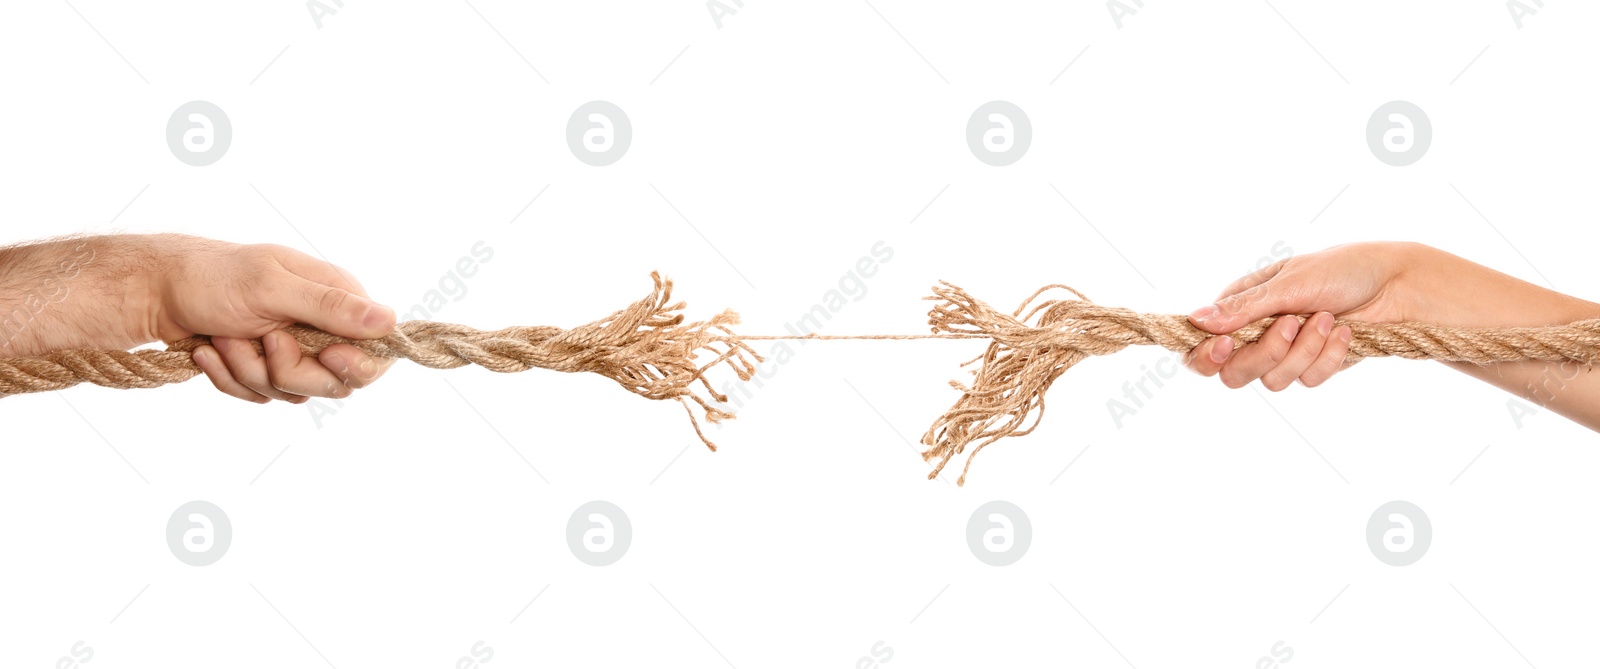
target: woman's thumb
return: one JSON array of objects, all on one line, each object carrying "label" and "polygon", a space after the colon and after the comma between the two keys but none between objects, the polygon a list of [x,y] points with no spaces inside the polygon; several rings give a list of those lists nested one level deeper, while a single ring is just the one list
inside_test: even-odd
[{"label": "woman's thumb", "polygon": [[1302,311],[1296,303],[1294,292],[1287,282],[1275,278],[1271,280],[1222,298],[1213,304],[1199,308],[1189,315],[1189,319],[1196,327],[1214,334],[1231,333],[1248,324],[1265,317]]}]

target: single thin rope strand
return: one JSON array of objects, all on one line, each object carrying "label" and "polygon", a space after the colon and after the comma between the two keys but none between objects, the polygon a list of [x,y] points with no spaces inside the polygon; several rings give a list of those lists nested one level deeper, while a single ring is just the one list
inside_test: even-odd
[{"label": "single thin rope strand", "polygon": [[933,339],[989,339],[987,335],[977,334],[942,333],[938,334],[902,335],[821,335],[817,334],[797,335],[739,335],[740,339],[747,341],[764,340],[910,340]]}]

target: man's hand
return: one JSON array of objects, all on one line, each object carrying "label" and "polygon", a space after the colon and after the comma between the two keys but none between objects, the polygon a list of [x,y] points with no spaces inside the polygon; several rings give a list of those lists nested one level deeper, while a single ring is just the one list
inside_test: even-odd
[{"label": "man's hand", "polygon": [[[195,361],[219,390],[242,399],[263,403],[273,399],[302,403],[309,396],[343,398],[380,377],[394,360],[372,358],[349,345],[328,346],[316,359],[304,357],[294,339],[280,328],[299,322],[351,339],[381,338],[392,332],[397,318],[392,310],[369,300],[362,286],[340,268],[286,247],[270,245],[237,245],[197,238],[180,238],[183,252],[170,255],[168,271],[161,277],[153,328],[157,338],[169,342],[199,334],[211,334],[213,345],[200,347],[192,353]],[[249,340],[259,338],[266,355],[258,353]]]},{"label": "man's hand", "polygon": [[[368,299],[360,284],[336,266],[281,246],[241,245],[182,235],[116,235],[45,242],[0,250],[0,309],[6,310],[0,333],[0,356],[28,356],[65,348],[128,348],[158,340],[171,342],[198,334],[212,335],[213,345],[196,348],[192,358],[218,389],[230,395],[262,404],[273,398],[298,403],[312,396],[343,398],[378,379],[393,361],[371,358],[348,344],[329,347],[314,359],[303,356],[293,338],[280,329],[300,322],[352,339],[380,338],[393,332],[395,312]],[[265,355],[256,352],[251,340],[260,338]]]}]

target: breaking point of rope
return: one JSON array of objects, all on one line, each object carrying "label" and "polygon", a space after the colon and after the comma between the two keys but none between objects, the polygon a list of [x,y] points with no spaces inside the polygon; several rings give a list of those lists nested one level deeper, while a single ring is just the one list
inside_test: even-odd
[{"label": "breaking point of rope", "polygon": [[[707,375],[721,368],[748,382],[763,359],[746,341],[792,339],[985,339],[989,342],[983,354],[963,365],[978,363],[970,383],[950,382],[962,394],[923,435],[924,460],[937,463],[927,477],[933,480],[954,457],[972,447],[957,483],[962,485],[976,453],[1002,438],[1030,434],[1042,419],[1045,393],[1060,375],[1087,357],[1111,354],[1133,345],[1153,345],[1184,353],[1213,335],[1192,326],[1185,316],[1152,314],[1098,305],[1068,286],[1054,285],[1039,289],[1011,313],[999,311],[954,285],[942,281],[926,299],[938,302],[929,312],[929,335],[737,335],[727,326],[739,324],[737,313],[727,309],[705,321],[685,322],[682,302],[671,302],[672,282],[654,273],[654,288],[648,296],[598,321],[568,329],[546,326],[518,326],[492,331],[430,321],[406,321],[383,339],[351,340],[301,325],[286,328],[306,355],[315,355],[332,344],[347,343],[372,356],[408,359],[427,367],[443,369],[475,364],[496,372],[519,372],[534,368],[600,374],[648,400],[676,400],[685,408],[696,434],[713,452],[717,448],[702,432],[695,408],[712,424],[735,416],[717,405],[729,400],[712,387]],[[1384,356],[1484,364],[1517,361],[1574,362],[1587,366],[1600,360],[1600,318],[1558,326],[1513,328],[1452,328],[1420,323],[1379,324],[1340,320],[1352,333],[1347,363]],[[0,359],[0,396],[64,389],[83,382],[114,388],[149,388],[184,381],[201,373],[190,353],[210,339],[202,335],[174,342],[165,350],[61,350],[37,357]],[[1230,334],[1238,346],[1257,341],[1277,317],[1258,320]]]}]

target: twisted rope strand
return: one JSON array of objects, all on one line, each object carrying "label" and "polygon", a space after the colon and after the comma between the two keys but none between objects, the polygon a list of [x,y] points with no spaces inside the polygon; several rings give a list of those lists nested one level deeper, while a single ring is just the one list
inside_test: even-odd
[{"label": "twisted rope strand", "polygon": [[[716,405],[729,400],[713,388],[707,373],[724,365],[743,381],[750,380],[762,358],[747,341],[808,339],[839,340],[988,339],[984,353],[963,366],[979,362],[970,385],[949,382],[962,396],[923,434],[924,460],[939,461],[928,478],[935,478],[953,457],[975,443],[957,482],[962,485],[976,453],[1002,438],[1029,434],[1043,417],[1045,393],[1060,375],[1089,356],[1107,355],[1135,345],[1154,345],[1184,353],[1214,335],[1193,327],[1185,316],[1152,314],[1099,305],[1066,285],[1041,287],[1009,315],[944,281],[933,288],[929,335],[737,335],[728,327],[738,323],[737,313],[725,310],[706,321],[684,323],[684,303],[671,301],[672,283],[653,272],[654,289],[646,297],[598,321],[570,329],[542,326],[518,326],[491,331],[431,321],[407,321],[382,340],[351,340],[302,325],[287,327],[307,356],[336,344],[349,344],[375,357],[405,358],[431,368],[447,369],[473,364],[498,372],[519,372],[534,368],[600,374],[648,400],[676,400],[686,409],[696,434],[713,451],[716,447],[701,431],[691,400],[709,423],[734,418],[734,414]],[[1420,323],[1379,324],[1340,320],[1353,333],[1346,363],[1382,356],[1485,364],[1518,361],[1574,362],[1587,367],[1600,360],[1600,318],[1560,326],[1509,328],[1452,328]],[[200,373],[190,354],[210,338],[201,335],[175,342],[166,350],[64,350],[37,357],[0,360],[0,396],[63,389],[84,382],[112,388],[150,388],[191,379]],[[1263,318],[1230,334],[1238,346],[1257,341],[1277,318]],[[1073,297],[1040,299],[1055,289],[1068,291]]]}]

